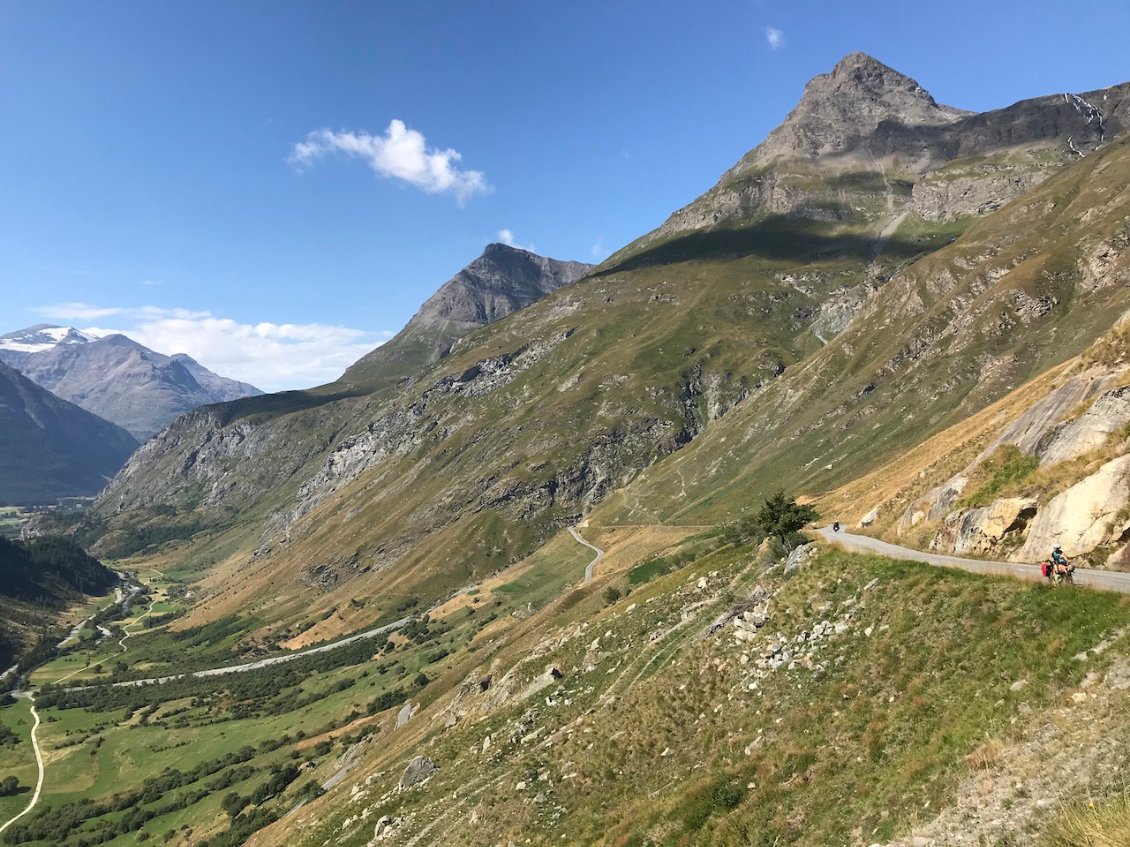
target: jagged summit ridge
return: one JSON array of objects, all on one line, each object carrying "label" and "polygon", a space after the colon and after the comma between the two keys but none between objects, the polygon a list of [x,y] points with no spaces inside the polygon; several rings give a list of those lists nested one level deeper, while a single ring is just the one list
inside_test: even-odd
[{"label": "jagged summit ridge", "polygon": [[747,227],[770,216],[872,228],[877,241],[887,226],[897,227],[901,215],[910,214],[932,221],[984,215],[1032,188],[1068,164],[1120,138],[1130,124],[1130,82],[1083,94],[1060,93],[1024,100],[1003,108],[975,114],[939,104],[918,82],[863,53],[852,53],[807,84],[801,99],[785,121],[727,171],[713,188],[670,216],[666,222],[609,259],[613,265],[670,236],[737,224]]},{"label": "jagged summit ridge", "polygon": [[365,380],[365,374],[398,359],[405,361],[421,355],[424,360],[432,361],[446,354],[459,339],[476,330],[527,306],[559,288],[576,282],[594,266],[582,262],[551,259],[523,249],[500,243],[488,244],[482,254],[439,288],[391,341],[369,353],[348,369],[343,380]]},{"label": "jagged summit ridge", "polygon": [[856,52],[844,57],[829,73],[819,75],[810,80],[799,103],[780,126],[771,132],[766,141],[746,156],[733,172],[740,172],[756,162],[779,157],[814,157],[848,153],[873,134],[883,121],[894,121],[909,126],[945,125],[964,117],[968,112],[939,104],[918,82],[862,52]]},{"label": "jagged summit ridge", "polygon": [[452,322],[465,330],[492,322],[581,277],[591,266],[579,262],[555,260],[500,243],[487,245],[482,255],[461,271],[426,301],[410,323],[430,326],[445,325]]}]

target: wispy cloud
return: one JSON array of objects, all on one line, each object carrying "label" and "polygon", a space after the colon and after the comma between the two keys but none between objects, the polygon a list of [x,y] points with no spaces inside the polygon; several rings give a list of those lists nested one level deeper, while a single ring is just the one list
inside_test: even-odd
[{"label": "wispy cloud", "polygon": [[209,312],[151,306],[129,307],[100,307],[77,302],[37,308],[37,314],[58,322],[99,321],[96,325],[82,326],[83,331],[99,336],[122,334],[155,351],[166,354],[185,353],[218,374],[248,382],[268,391],[309,387],[335,380],[349,365],[391,337],[392,331],[371,332],[355,328],[314,323],[301,324],[262,322],[251,324],[214,316]]},{"label": "wispy cloud", "polygon": [[500,242],[507,245],[532,252],[536,252],[534,244],[521,244],[516,242],[513,232],[509,229],[503,228],[497,233],[497,237]]},{"label": "wispy cloud", "polygon": [[603,240],[603,235],[600,235],[590,249],[591,256],[596,259],[601,260],[607,257],[608,253]]},{"label": "wispy cloud", "polygon": [[165,284],[163,280],[144,279],[140,281],[140,285],[147,286],[160,286]]},{"label": "wispy cloud", "polygon": [[457,165],[463,157],[454,149],[428,148],[424,134],[407,127],[402,120],[393,119],[383,134],[375,136],[367,132],[337,131],[322,129],[311,132],[304,141],[295,144],[289,159],[291,164],[301,169],[328,155],[336,153],[363,159],[375,173],[383,177],[397,179],[429,193],[452,193],[461,205],[475,194],[491,192],[491,188],[481,171],[460,169]]},{"label": "wispy cloud", "polygon": [[765,35],[767,43],[771,50],[775,51],[779,51],[784,49],[786,45],[785,35],[781,29],[770,26],[765,28]]},{"label": "wispy cloud", "polygon": [[65,302],[48,306],[33,308],[32,312],[46,318],[62,321],[88,321],[121,314],[123,310],[115,307],[100,307],[78,302]]}]

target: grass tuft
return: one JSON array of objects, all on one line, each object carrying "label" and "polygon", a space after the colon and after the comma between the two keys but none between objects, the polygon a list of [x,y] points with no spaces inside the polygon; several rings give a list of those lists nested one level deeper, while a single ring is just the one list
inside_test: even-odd
[{"label": "grass tuft", "polygon": [[1125,794],[1113,801],[1097,805],[1093,803],[1074,803],[1065,808],[1049,827],[1039,842],[1039,847],[1126,847],[1130,842],[1130,795]]}]

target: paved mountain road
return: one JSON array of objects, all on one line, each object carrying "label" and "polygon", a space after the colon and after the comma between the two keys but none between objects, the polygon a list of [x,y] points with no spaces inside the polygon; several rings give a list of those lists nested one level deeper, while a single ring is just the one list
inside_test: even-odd
[{"label": "paved mountain road", "polygon": [[[1002,574],[1028,580],[1039,581],[1044,579],[1037,564],[1028,564],[970,559],[921,551],[892,544],[867,536],[834,531],[828,526],[816,530],[816,534],[829,543],[837,544],[850,552],[872,553],[892,558],[911,560],[944,567],[954,567],[981,574]],[[1113,592],[1130,593],[1130,573],[1084,569],[1078,568],[1074,574],[1075,584]]]},{"label": "paved mountain road", "polygon": [[588,584],[592,579],[594,567],[604,558],[605,551],[585,540],[579,533],[576,527],[570,526],[568,531],[576,541],[594,551],[595,555],[586,567],[583,582]]},{"label": "paved mountain road", "polygon": [[406,617],[385,625],[331,643],[246,663],[226,666],[161,677],[113,683],[113,687],[136,687],[151,684],[157,684],[185,678],[205,678],[250,671],[285,663],[309,655],[328,652],[362,640],[367,640],[405,626],[412,618]]}]

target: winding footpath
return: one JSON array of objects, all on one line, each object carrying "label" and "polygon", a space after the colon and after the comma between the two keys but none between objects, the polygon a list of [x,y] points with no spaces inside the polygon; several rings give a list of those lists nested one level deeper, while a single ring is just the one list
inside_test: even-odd
[{"label": "winding footpath", "polygon": [[[838,545],[850,552],[870,553],[892,558],[916,561],[943,567],[954,567],[976,573],[991,575],[1006,575],[1026,580],[1043,581],[1039,565],[1008,562],[979,560],[926,552],[891,544],[872,537],[834,531],[828,526],[814,531],[822,540]],[[1076,584],[1101,590],[1122,593],[1130,593],[1130,573],[1126,573],[1078,568],[1073,576]]]},{"label": "winding footpath", "polygon": [[32,796],[28,804],[24,809],[2,825],[0,825],[0,834],[6,830],[18,820],[32,811],[39,801],[45,777],[45,768],[42,754],[37,737],[37,731],[40,725],[40,717],[35,707],[34,692],[25,693],[16,692],[16,696],[25,696],[31,701],[31,711],[34,721],[31,731],[31,740],[38,768],[37,782]]},{"label": "winding footpath", "polygon": [[579,533],[576,527],[572,526],[567,530],[577,542],[590,549],[596,553],[594,557],[588,564],[585,569],[583,583],[589,583],[592,579],[594,567],[604,558],[605,551],[585,540]]},{"label": "winding footpath", "polygon": [[[127,651],[125,641],[135,633],[127,627],[123,627],[124,633],[118,643],[123,653]],[[146,617],[151,614],[157,602],[155,599],[145,612],[129,624],[129,627],[134,626]]]}]

